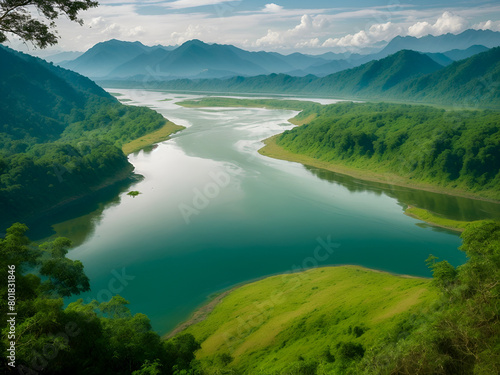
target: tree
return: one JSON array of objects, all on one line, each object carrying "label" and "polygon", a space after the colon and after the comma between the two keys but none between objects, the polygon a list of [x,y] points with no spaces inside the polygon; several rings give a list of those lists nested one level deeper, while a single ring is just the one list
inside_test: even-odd
[{"label": "tree", "polygon": [[[7,41],[7,33],[15,34],[25,41],[29,41],[40,48],[44,48],[50,45],[57,44],[57,32],[54,30],[55,26],[55,20],[61,15],[66,15],[69,19],[82,25],[84,21],[77,17],[79,12],[97,6],[99,2],[90,0],[0,0],[0,43]],[[36,10],[40,15],[49,21],[46,23],[33,17],[33,10]]]}]

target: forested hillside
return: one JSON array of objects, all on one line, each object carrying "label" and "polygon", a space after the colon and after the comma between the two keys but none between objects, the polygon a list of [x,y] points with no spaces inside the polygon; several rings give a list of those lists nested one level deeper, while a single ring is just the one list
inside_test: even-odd
[{"label": "forested hillside", "polygon": [[500,113],[491,111],[447,111],[425,106],[415,106],[391,104],[355,103],[340,103],[332,105],[310,108],[302,113],[301,118],[313,115],[317,118],[307,124],[284,132],[277,140],[277,144],[283,148],[294,153],[306,155],[324,161],[382,173],[389,172],[416,181],[474,193],[487,198],[500,199]]},{"label": "forested hillside", "polygon": [[[500,79],[500,46],[443,67],[426,55],[418,52],[404,50],[377,61],[373,61],[352,69],[346,70],[320,78],[313,75],[302,77],[295,77],[284,74],[275,74],[250,77],[236,77],[225,79],[174,80],[165,82],[152,80],[142,84],[155,89],[165,89],[194,91],[293,94],[322,96],[336,98],[417,102],[469,108],[481,108],[500,109],[500,91],[497,86]],[[103,81],[104,87],[135,87],[139,82]]]},{"label": "forested hillside", "polygon": [[430,73],[440,70],[443,66],[437,63],[426,55],[416,52],[407,50],[403,50],[384,59],[373,61],[358,67],[330,75],[322,79],[315,81],[305,88],[306,90],[313,91],[339,93],[343,95],[368,96],[384,92],[396,86],[401,82]]},{"label": "forested hillside", "polygon": [[50,208],[60,203],[89,193],[98,188],[129,176],[133,168],[121,150],[122,144],[162,127],[166,121],[160,114],[146,108],[124,106],[101,88],[87,78],[73,72],[56,67],[42,60],[1,47],[0,52],[0,110],[2,114],[0,140],[0,207],[3,225],[39,211]]}]

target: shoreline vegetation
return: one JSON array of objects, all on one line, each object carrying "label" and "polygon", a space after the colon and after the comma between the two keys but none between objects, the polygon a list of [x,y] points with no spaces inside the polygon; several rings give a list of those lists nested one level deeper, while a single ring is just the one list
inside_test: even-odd
[{"label": "shoreline vegetation", "polygon": [[408,206],[404,213],[408,216],[412,217],[425,222],[434,226],[437,226],[446,229],[458,232],[463,232],[469,224],[477,224],[485,221],[486,220],[466,221],[461,221],[448,219],[437,215],[427,210],[415,207]]},{"label": "shoreline vegetation", "polygon": [[472,199],[498,203],[498,200],[491,199],[480,196],[476,194],[459,189],[453,188],[442,187],[422,182],[412,181],[404,177],[388,172],[383,173],[344,165],[339,162],[331,163],[314,158],[306,155],[293,153],[279,146],[276,142],[281,133],[261,141],[266,145],[257,151],[262,155],[286,161],[296,162],[313,167],[324,169],[337,173],[346,175],[363,180],[410,188]]},{"label": "shoreline vegetation", "polygon": [[159,129],[145,135],[129,142],[123,145],[122,148],[123,153],[126,155],[139,151],[148,146],[170,139],[170,136],[180,131],[185,129],[185,127],[176,124],[168,120],[167,120],[164,126]]}]

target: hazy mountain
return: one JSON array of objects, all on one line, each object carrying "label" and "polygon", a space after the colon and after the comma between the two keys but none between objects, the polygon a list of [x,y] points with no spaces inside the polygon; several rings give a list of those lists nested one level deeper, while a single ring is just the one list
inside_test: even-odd
[{"label": "hazy mountain", "polygon": [[375,91],[380,90],[386,90],[403,81],[441,69],[442,67],[424,54],[412,51],[402,51],[379,61],[374,61],[352,69],[346,70],[321,78],[311,75],[303,77],[295,77],[284,74],[275,74],[250,77],[236,77],[224,80],[179,80],[167,82],[158,85],[164,88],[195,90],[237,91],[256,92],[300,92],[330,94],[341,94],[350,95],[365,90]]},{"label": "hazy mountain", "polygon": [[58,64],[67,61],[73,60],[79,57],[83,54],[83,52],[73,51],[66,51],[44,57],[45,60],[51,62]]},{"label": "hazy mountain", "polygon": [[127,42],[114,39],[108,41],[99,43],[92,47],[82,55],[74,60],[60,64],[62,67],[73,70],[89,77],[103,77],[109,74],[112,70],[126,62],[145,52],[165,48],[161,46],[149,47],[139,42]]},{"label": "hazy mountain", "polygon": [[[379,99],[443,104],[470,107],[500,108],[500,91],[497,86],[500,79],[500,48],[495,48],[443,67],[424,54],[413,51],[404,50],[380,60],[370,62],[361,66],[320,78],[315,76],[295,77],[284,74],[263,75],[252,77],[233,77],[229,79],[221,79],[175,80],[167,82],[151,82],[152,87],[164,89],[187,90],[214,92],[279,93],[314,95],[352,99]],[[138,83],[128,82],[105,81],[101,84],[113,87],[133,87]]]},{"label": "hazy mountain", "polygon": [[287,57],[282,55],[278,53],[272,53],[263,51],[255,52],[249,52],[233,46],[227,45],[226,47],[230,49],[237,55],[241,58],[245,60],[249,61],[263,68],[270,73],[282,73],[297,69],[297,64],[294,63],[294,59],[293,57],[287,60]]},{"label": "hazy mountain", "polygon": [[447,66],[451,64],[455,61],[457,61],[465,59],[475,55],[489,50],[486,46],[475,45],[463,50],[456,49],[442,53],[426,53],[426,55],[430,57],[435,61],[443,66]]},{"label": "hazy mountain", "polygon": [[[208,77],[227,77],[228,73],[232,75],[255,75],[269,73],[266,69],[250,61],[258,58],[249,52],[240,50],[235,47],[215,44],[207,44],[198,40],[190,40],[172,51],[158,50],[151,52],[145,52],[128,61],[114,69],[107,75],[111,77],[124,77],[136,75],[142,75],[148,78],[161,79],[166,79],[174,77],[191,77],[198,76],[203,73],[212,72]],[[245,55],[247,59],[240,57]]]},{"label": "hazy mountain", "polygon": [[303,70],[305,74],[303,75],[312,74],[321,77],[342,71],[353,67],[352,64],[345,60],[333,60],[326,63],[311,66]]},{"label": "hazy mountain", "polygon": [[[147,47],[138,42],[125,42],[114,40],[97,44],[74,61],[64,63],[63,66],[94,78],[123,78],[137,76],[156,79],[168,79],[186,77],[190,78],[203,76],[213,78],[241,75],[245,76],[274,73],[283,73],[312,68],[299,73],[304,76],[314,71],[313,66],[319,66],[329,63],[330,59],[321,57],[296,53],[285,55],[273,52],[250,52],[231,45],[208,44],[198,40],[191,40],[176,48],[159,46]],[[351,65],[340,63],[334,63],[319,69],[319,73],[323,75],[344,69]]]},{"label": "hazy mountain", "polygon": [[500,46],[500,32],[496,32],[489,30],[474,30],[470,29],[456,35],[450,33],[438,36],[429,35],[424,37],[418,38],[409,36],[403,37],[398,36],[391,40],[387,46],[379,53],[379,57],[384,57],[403,49],[410,49],[415,51],[435,53],[440,52],[444,52],[456,49],[461,50],[465,50],[476,45],[480,45],[489,48]]},{"label": "hazy mountain", "polygon": [[283,61],[297,69],[303,70],[313,65],[320,65],[328,62],[328,60],[320,57],[311,55],[307,55],[296,52],[288,55],[282,55],[278,53],[273,53]]},{"label": "hazy mountain", "polygon": [[139,75],[147,76],[156,79],[161,79],[168,75],[159,71],[160,63],[169,55],[170,51],[159,48],[149,52],[144,52],[118,66],[107,74],[110,77],[129,77]]},{"label": "hazy mountain", "polygon": [[250,52],[231,45],[208,44],[198,40],[191,40],[178,47],[146,46],[138,42],[125,42],[113,40],[97,44],[75,60],[60,65],[94,78],[112,78],[127,79],[133,77],[145,80],[169,80],[181,78],[225,78],[229,76],[248,76],[275,73],[284,73],[296,76],[303,76],[311,74],[321,77],[376,60],[382,59],[401,50],[413,50],[427,53],[430,58],[442,66],[450,65],[453,61],[466,58],[486,50],[489,46],[500,45],[500,32],[477,30],[468,30],[458,35],[448,34],[436,37],[428,36],[420,38],[408,37],[396,37],[381,51],[375,54],[363,55],[345,53],[337,54],[330,52],[320,55],[307,55],[299,53],[284,55],[274,52]]},{"label": "hazy mountain", "polygon": [[468,58],[480,53],[485,52],[489,50],[489,48],[482,45],[474,45],[464,50],[456,49],[445,52],[443,54],[452,60],[456,61]]}]

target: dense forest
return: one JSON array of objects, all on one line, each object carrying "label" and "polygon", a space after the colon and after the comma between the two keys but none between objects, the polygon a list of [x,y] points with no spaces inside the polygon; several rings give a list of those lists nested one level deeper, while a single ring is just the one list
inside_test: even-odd
[{"label": "dense forest", "polygon": [[415,51],[403,50],[380,60],[370,62],[355,68],[346,70],[320,78],[313,75],[302,77],[295,77],[284,74],[275,74],[246,77],[241,76],[224,79],[181,79],[169,81],[106,81],[100,82],[107,87],[136,87],[140,84],[147,88],[190,91],[223,92],[265,93],[324,96],[341,99],[382,100],[417,102],[432,104],[439,104],[464,108],[481,108],[500,109],[500,91],[496,88],[500,75],[500,46],[463,60],[457,61],[445,67],[441,66],[426,55]]},{"label": "dense forest", "polygon": [[472,192],[487,198],[500,199],[500,113],[493,111],[447,111],[431,107],[393,104],[355,103],[349,102],[323,106],[310,107],[300,114],[301,118],[311,116],[316,118],[307,124],[284,132],[276,141],[278,145],[291,152],[306,155],[324,161],[377,172],[390,172],[415,181]]},{"label": "dense forest", "polygon": [[[2,282],[0,289],[0,310],[5,318],[8,312],[15,312],[14,318],[16,327],[15,337],[9,335],[10,324],[7,318],[1,322],[2,338],[0,344],[1,356],[0,372],[20,374],[125,374],[173,374],[189,368],[199,345],[191,335],[184,334],[168,341],[162,341],[159,335],[151,329],[149,319],[143,314],[131,314],[126,300],[118,295],[105,302],[93,301],[85,305],[81,299],[64,307],[63,298],[89,291],[89,278],[84,274],[82,262],[65,258],[71,243],[68,239],[60,238],[37,246],[24,235],[28,229],[25,225],[17,223],[8,229],[5,237],[0,239],[0,277],[8,282]],[[13,360],[9,357],[10,341],[15,341],[15,368],[7,364]],[[8,298],[9,294],[15,296],[15,304]]]},{"label": "dense forest", "polygon": [[2,115],[0,122],[0,210],[2,214],[2,226],[26,216],[89,193],[98,188],[129,176],[133,168],[121,150],[123,144],[162,127],[167,122],[161,115],[150,109],[123,105],[101,88],[87,78],[73,72],[56,67],[40,59],[0,47],[0,111]]}]

